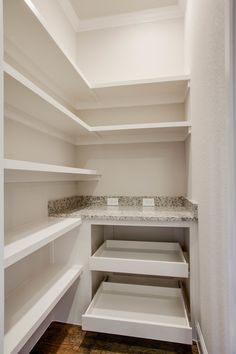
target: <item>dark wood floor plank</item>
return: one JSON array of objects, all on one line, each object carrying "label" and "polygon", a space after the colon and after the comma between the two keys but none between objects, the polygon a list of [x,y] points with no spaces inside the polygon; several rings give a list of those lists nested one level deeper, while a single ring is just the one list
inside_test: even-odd
[{"label": "dark wood floor plank", "polygon": [[73,325],[56,322],[53,322],[44,334],[31,352],[31,354],[198,354],[196,343],[191,346],[145,339],[99,333],[89,332],[83,331],[80,326]]}]

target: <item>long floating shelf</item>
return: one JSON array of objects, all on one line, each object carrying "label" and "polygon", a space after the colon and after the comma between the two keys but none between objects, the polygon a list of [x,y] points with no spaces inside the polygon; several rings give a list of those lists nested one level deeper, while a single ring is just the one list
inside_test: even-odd
[{"label": "long floating shelf", "polygon": [[82,224],[80,218],[48,218],[48,221],[43,222],[39,225],[30,226],[21,230],[6,233],[5,237],[4,258],[4,267],[7,268],[21,259],[32,253],[70,231]]},{"label": "long floating shelf", "polygon": [[79,97],[83,101],[88,101],[93,99],[94,95],[89,86],[89,84],[79,69],[76,64],[58,43],[54,35],[48,26],[48,22],[37,9],[33,2],[29,0],[21,1],[7,0],[4,9],[4,15],[5,56],[10,64],[18,64],[27,76],[34,77],[35,81],[40,84],[46,83],[49,92],[56,88],[58,94],[62,97],[66,97],[67,101],[71,103],[74,102],[75,97]]},{"label": "long floating shelf", "polygon": [[187,121],[180,121],[178,122],[174,121],[172,122],[151,123],[137,124],[109,125],[110,126],[97,126],[91,127],[91,131],[93,131],[97,136],[91,137],[79,138],[77,142],[78,145],[95,144],[104,144],[127,143],[150,142],[167,142],[184,141],[191,132],[191,122]]},{"label": "long floating shelf", "polygon": [[23,123],[28,122],[28,124],[33,125],[36,127],[43,123],[50,128],[67,135],[72,140],[81,135],[83,136],[88,134],[91,135],[89,126],[72,112],[48,94],[11,66],[6,63],[4,64],[5,80],[4,78],[5,89],[5,111],[6,116],[13,119],[17,117],[18,120],[23,119]]},{"label": "long floating shelf", "polygon": [[17,354],[24,345],[66,292],[81,274],[82,270],[82,266],[73,266],[67,267],[52,266],[45,268],[44,272],[30,278],[28,282],[14,290],[6,299],[5,308],[5,326],[4,349],[4,354]]},{"label": "long floating shelf", "polygon": [[54,135],[58,132],[59,135],[69,141],[78,145],[92,144],[149,142],[164,141],[184,141],[189,132],[191,125],[189,121],[134,124],[113,125],[105,126],[90,126],[69,110],[33,83],[12,67],[5,63],[5,115],[10,118],[19,121],[36,129],[43,130]]},{"label": "long floating shelf", "polygon": [[75,181],[80,180],[85,180],[96,179],[100,177],[100,176],[96,170],[77,168],[67,167],[58,165],[54,165],[38,163],[26,161],[6,159],[4,161],[5,182],[25,182],[48,181],[55,181],[66,180],[64,181],[73,180]]}]

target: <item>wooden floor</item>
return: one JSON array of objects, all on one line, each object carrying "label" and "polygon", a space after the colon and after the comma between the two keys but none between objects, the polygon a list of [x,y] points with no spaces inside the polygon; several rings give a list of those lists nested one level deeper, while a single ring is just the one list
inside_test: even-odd
[{"label": "wooden floor", "polygon": [[199,354],[196,345],[191,346],[143,339],[121,336],[82,331],[80,326],[71,325],[55,322],[53,322],[31,352],[31,354],[71,354],[75,353],[82,354],[178,354]]}]

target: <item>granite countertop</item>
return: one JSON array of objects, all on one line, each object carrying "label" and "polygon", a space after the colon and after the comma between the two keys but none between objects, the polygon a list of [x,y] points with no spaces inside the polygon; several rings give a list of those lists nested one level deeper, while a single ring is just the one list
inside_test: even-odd
[{"label": "granite countertop", "polygon": [[197,219],[193,212],[184,207],[169,208],[153,207],[149,207],[119,206],[91,206],[87,207],[54,215],[54,216],[73,217],[80,217],[84,220],[92,220],[96,219],[100,220],[129,221],[139,221],[156,222],[160,221],[163,222],[170,221],[168,222],[183,221],[196,221]]}]

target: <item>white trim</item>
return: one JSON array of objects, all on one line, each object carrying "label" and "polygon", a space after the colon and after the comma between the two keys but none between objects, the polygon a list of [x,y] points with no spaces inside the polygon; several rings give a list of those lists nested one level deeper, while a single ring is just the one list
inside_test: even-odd
[{"label": "white trim", "polygon": [[225,46],[226,88],[227,111],[226,114],[228,126],[227,137],[229,142],[228,161],[228,177],[227,181],[228,189],[227,202],[228,214],[226,239],[227,245],[227,267],[227,287],[226,291],[225,302],[227,301],[227,316],[226,321],[227,326],[226,330],[227,336],[227,353],[231,354],[235,353],[236,339],[236,325],[235,321],[236,311],[235,299],[236,291],[235,269],[236,265],[236,242],[235,238],[236,228],[235,214],[236,210],[236,144],[235,140],[236,136],[236,67],[235,61],[236,57],[236,5],[234,0],[226,1],[225,12],[225,31],[226,35],[225,40],[226,46]]},{"label": "white trim", "polygon": [[200,352],[200,354],[208,354],[207,348],[205,342],[200,326],[199,322],[198,324],[197,322],[196,327],[198,339],[198,343],[197,341],[198,348]]},{"label": "white trim", "polygon": [[81,20],[71,5],[69,0],[58,0],[58,2],[61,6],[64,12],[71,24],[75,32],[89,31],[94,30],[132,25],[134,24],[147,23],[165,20],[171,19],[182,18],[184,17],[186,4],[186,0],[179,0],[178,5],[172,6],[168,6],[161,8],[155,8],[139,11],[137,11],[115,15],[107,16]]}]

